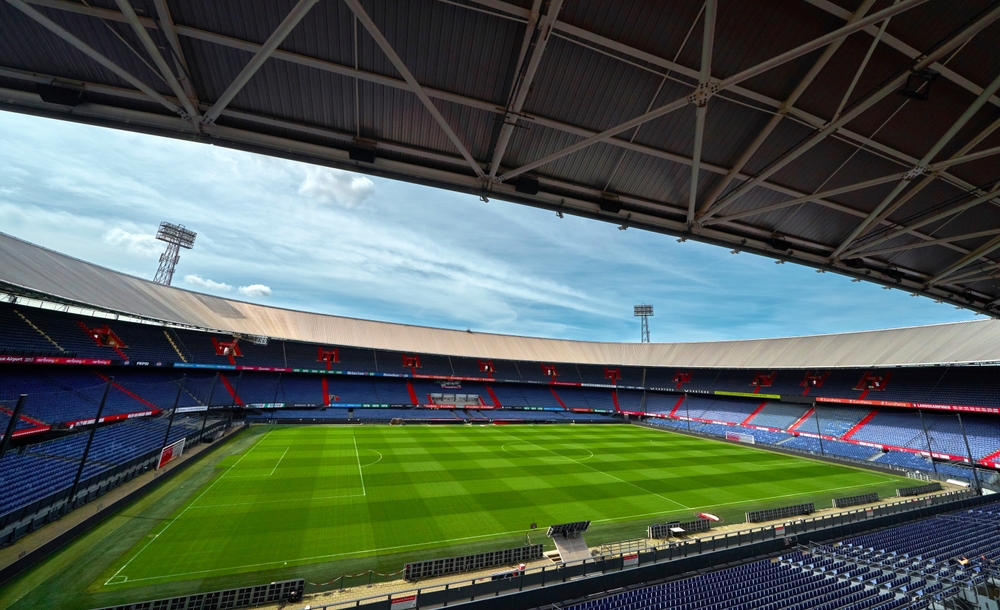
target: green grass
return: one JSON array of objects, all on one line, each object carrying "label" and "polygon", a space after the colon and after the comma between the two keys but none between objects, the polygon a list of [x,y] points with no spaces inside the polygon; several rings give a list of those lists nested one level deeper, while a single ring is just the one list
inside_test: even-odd
[{"label": "green grass", "polygon": [[[344,574],[367,571],[396,572],[404,562],[520,545],[529,533],[533,542],[547,542],[543,529],[553,523],[591,519],[590,544],[644,536],[646,525],[672,518],[689,519],[698,511],[708,511],[740,523],[745,510],[813,501],[827,507],[832,497],[878,491],[884,495],[902,480],[885,474],[637,426],[577,425],[573,426],[357,426],[256,428],[229,452],[194,468],[188,482],[135,510],[115,531],[104,534],[87,549],[66,550],[85,564],[72,579],[57,569],[22,596],[23,607],[59,598],[49,587],[67,594],[65,580],[82,595],[66,606],[135,600],[296,577],[323,583]],[[541,531],[528,529],[536,521]]]}]

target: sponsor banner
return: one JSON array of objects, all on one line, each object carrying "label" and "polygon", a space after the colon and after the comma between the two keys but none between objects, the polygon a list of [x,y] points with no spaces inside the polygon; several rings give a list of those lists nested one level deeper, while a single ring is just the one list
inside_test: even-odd
[{"label": "sponsor banner", "polygon": [[868,507],[865,511],[867,519],[868,518],[872,518],[874,515],[873,509]]},{"label": "sponsor banner", "polygon": [[61,364],[72,365],[105,366],[113,364],[113,360],[78,358],[52,357],[40,357],[16,356],[0,355],[0,363],[20,363],[43,364]]},{"label": "sponsor banner", "polygon": [[837,437],[826,435],[820,435],[815,433],[807,432],[800,432],[796,430],[791,433],[794,436],[800,436],[814,438],[821,438],[824,440],[834,441],[838,441]]},{"label": "sponsor banner", "polygon": [[174,366],[174,362],[167,362],[165,363],[161,361],[154,362],[144,361],[133,361],[130,363],[126,362],[126,364],[131,364],[132,366],[151,367],[155,367]]},{"label": "sponsor banner", "polygon": [[636,566],[639,562],[639,553],[632,553],[630,554],[623,555],[623,567]]},{"label": "sponsor banner", "polygon": [[942,410],[966,412],[987,413],[1000,413],[1000,408],[978,406],[923,403],[889,401],[836,398],[816,397],[817,402],[849,404],[875,406],[914,408],[933,410]]},{"label": "sponsor banner", "polygon": [[[124,414],[119,414],[107,416],[100,418],[100,423],[105,423],[150,416],[160,412],[159,408],[154,410]],[[91,419],[78,420],[71,422],[67,422],[66,426],[71,429],[80,426],[95,424],[95,418],[89,418]]]},{"label": "sponsor banner", "polygon": [[273,372],[282,372],[289,373],[294,371],[290,368],[278,367],[252,366],[237,365],[235,370],[242,371],[250,371]]},{"label": "sponsor banner", "polygon": [[236,370],[237,366],[233,365],[211,364],[188,363],[184,362],[176,362],[172,365],[176,368],[210,369],[217,370]]},{"label": "sponsor banner", "polygon": [[714,391],[713,394],[716,395],[740,397],[753,398],[763,398],[767,399],[780,400],[782,396],[775,394],[752,393],[742,392]]},{"label": "sponsor banner", "polygon": [[782,523],[782,525],[775,525],[774,527],[775,535],[776,537],[785,535],[785,527]]},{"label": "sponsor banner", "polygon": [[405,610],[412,609],[417,607],[417,595],[415,594],[409,595],[399,596],[391,598],[391,610]]},{"label": "sponsor banner", "polygon": [[189,407],[180,407],[175,410],[176,413],[182,413],[201,412],[209,410],[207,406],[193,406]]},{"label": "sponsor banner", "polygon": [[243,405],[248,408],[265,409],[276,409],[285,407],[285,403],[251,403]]}]

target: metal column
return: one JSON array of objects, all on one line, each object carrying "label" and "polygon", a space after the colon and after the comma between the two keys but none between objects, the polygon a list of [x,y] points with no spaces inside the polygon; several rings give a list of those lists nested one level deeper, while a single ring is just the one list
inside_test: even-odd
[{"label": "metal column", "polygon": [[183,391],[186,378],[186,373],[180,381],[178,390],[168,422],[167,428],[161,448],[161,452],[169,444],[169,436],[179,403],[179,399]]},{"label": "metal column", "polygon": [[27,396],[26,394],[21,394],[19,397],[12,414],[3,438],[0,442],[0,459],[4,456],[5,452],[11,441],[25,401]]},{"label": "metal column", "polygon": [[981,484],[979,480],[978,473],[976,466],[966,434],[963,421],[960,413],[956,413],[967,452],[970,464],[973,470],[975,489],[980,494],[982,490]]},{"label": "metal column", "polygon": [[88,455],[90,450],[97,430],[99,426],[108,395],[114,381],[114,377],[109,377],[95,418],[95,421],[91,430],[72,486],[67,501],[70,507],[74,507],[78,490],[80,480],[82,476]]},{"label": "metal column", "polygon": [[921,425],[924,433],[927,444],[929,456],[930,457],[934,473],[937,477],[938,473],[937,468],[933,458],[933,450],[931,445],[931,441],[928,430],[925,425],[924,418],[922,412],[922,410],[918,409],[918,413],[920,418]]},{"label": "metal column", "polygon": [[817,432],[819,436],[819,443],[820,447],[821,455],[825,454],[819,416],[818,407],[818,403],[814,403],[813,408],[813,412],[816,420]]}]

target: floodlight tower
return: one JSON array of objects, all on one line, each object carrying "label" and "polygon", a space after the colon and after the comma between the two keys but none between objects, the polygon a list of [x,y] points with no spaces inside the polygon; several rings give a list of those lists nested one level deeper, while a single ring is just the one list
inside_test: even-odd
[{"label": "floodlight tower", "polygon": [[653,306],[651,305],[642,304],[642,305],[634,305],[634,317],[641,317],[641,343],[650,343],[650,335],[649,331],[648,318],[653,316]]},{"label": "floodlight tower", "polygon": [[160,257],[158,269],[153,282],[169,286],[171,283],[175,268],[179,259],[179,248],[192,249],[194,244],[196,233],[187,229],[182,225],[177,225],[162,221],[156,235],[156,239],[168,243],[167,248]]}]

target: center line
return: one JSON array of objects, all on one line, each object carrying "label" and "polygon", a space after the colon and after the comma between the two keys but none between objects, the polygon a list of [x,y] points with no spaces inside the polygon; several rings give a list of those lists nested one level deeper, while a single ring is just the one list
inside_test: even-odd
[{"label": "center line", "polygon": [[281,461],[282,461],[287,452],[290,448],[286,448],[285,452],[283,454],[276,464],[269,476],[273,475]]},{"label": "center line", "polygon": [[352,435],[353,440],[356,453],[357,461],[359,469],[359,473],[361,481],[363,496],[366,496],[366,494],[362,467],[360,461],[360,456],[359,454],[355,435]]}]

